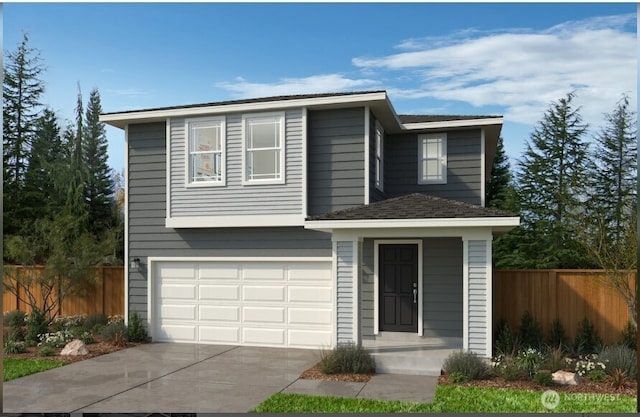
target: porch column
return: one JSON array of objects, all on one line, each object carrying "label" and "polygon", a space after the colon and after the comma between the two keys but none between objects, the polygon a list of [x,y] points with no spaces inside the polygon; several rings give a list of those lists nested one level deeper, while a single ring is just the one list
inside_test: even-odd
[{"label": "porch column", "polygon": [[333,243],[336,303],[335,304],[335,340],[336,344],[352,342],[357,344],[360,342],[359,327],[358,329],[359,317],[358,313],[359,305],[358,295],[359,291],[358,284],[360,248],[361,243],[357,239],[353,240],[334,240]]},{"label": "porch column", "polygon": [[491,257],[492,249],[492,238],[490,232],[488,237],[483,238],[473,237],[463,237],[463,257],[464,261],[463,276],[463,347],[465,351],[471,351],[482,357],[491,357],[492,349],[492,261]]}]

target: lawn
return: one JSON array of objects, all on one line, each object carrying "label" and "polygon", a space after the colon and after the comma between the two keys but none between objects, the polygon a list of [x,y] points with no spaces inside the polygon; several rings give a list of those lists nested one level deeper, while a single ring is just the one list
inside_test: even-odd
[{"label": "lawn", "polygon": [[64,361],[48,360],[25,359],[9,358],[3,358],[3,380],[8,381],[35,373],[62,366],[66,363]]},{"label": "lawn", "polygon": [[[375,413],[389,413],[402,412],[425,413],[473,412],[477,413],[510,412],[549,412],[541,403],[541,392],[506,389],[452,386],[439,385],[433,403],[415,403],[348,398],[328,397],[278,393],[274,395],[261,404],[252,411],[261,413],[304,412],[356,413],[368,412]],[[560,402],[552,412],[577,413],[602,412],[636,412],[636,399],[628,396],[605,394],[571,394],[559,393]]]}]

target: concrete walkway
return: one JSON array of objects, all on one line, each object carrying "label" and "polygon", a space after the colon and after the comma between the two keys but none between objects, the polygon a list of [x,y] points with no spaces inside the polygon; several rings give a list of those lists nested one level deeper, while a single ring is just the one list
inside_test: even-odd
[{"label": "concrete walkway", "polygon": [[274,393],[284,392],[423,402],[432,401],[438,377],[383,374],[374,376],[369,383],[352,383],[299,380],[299,375],[319,361],[319,352],[311,350],[187,344],[153,343],[138,346],[14,380],[4,383],[4,413],[172,413],[243,412],[250,411]]}]

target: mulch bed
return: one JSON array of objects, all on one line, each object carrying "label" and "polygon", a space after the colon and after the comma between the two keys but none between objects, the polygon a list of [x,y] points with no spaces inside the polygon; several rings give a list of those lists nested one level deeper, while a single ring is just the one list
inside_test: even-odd
[{"label": "mulch bed", "polygon": [[371,378],[373,374],[361,374],[349,373],[329,374],[325,374],[322,372],[319,364],[317,364],[303,372],[300,377],[302,379],[307,379],[329,381],[354,382],[368,382]]},{"label": "mulch bed", "polygon": [[105,354],[114,352],[142,344],[140,343],[128,343],[124,346],[115,346],[108,342],[98,341],[95,343],[85,345],[89,353],[81,356],[61,356],[60,353],[63,348],[56,348],[55,350],[56,354],[52,356],[38,356],[37,353],[40,347],[28,347],[26,353],[14,354],[5,354],[4,357],[12,358],[29,359],[56,360],[61,360],[68,363],[72,363],[92,358]]}]

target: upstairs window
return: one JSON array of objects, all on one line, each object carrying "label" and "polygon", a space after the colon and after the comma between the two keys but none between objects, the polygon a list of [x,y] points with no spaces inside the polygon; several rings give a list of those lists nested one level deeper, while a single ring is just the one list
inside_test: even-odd
[{"label": "upstairs window", "polygon": [[381,125],[378,123],[376,123],[375,150],[375,185],[378,190],[383,191],[384,171],[383,173],[384,165],[383,157],[384,139],[384,132]]},{"label": "upstairs window", "polygon": [[244,158],[245,184],[284,183],[284,113],[274,113],[260,115],[247,115],[243,117],[244,133],[244,143],[245,149]]},{"label": "upstairs window", "polygon": [[447,184],[447,138],[446,133],[439,133],[437,134],[426,134],[418,136],[418,184]]},{"label": "upstairs window", "polygon": [[187,141],[188,145],[188,184],[217,185],[224,185],[225,179],[225,137],[224,118],[204,118],[202,119],[190,119],[186,121],[186,130],[188,137]]}]

